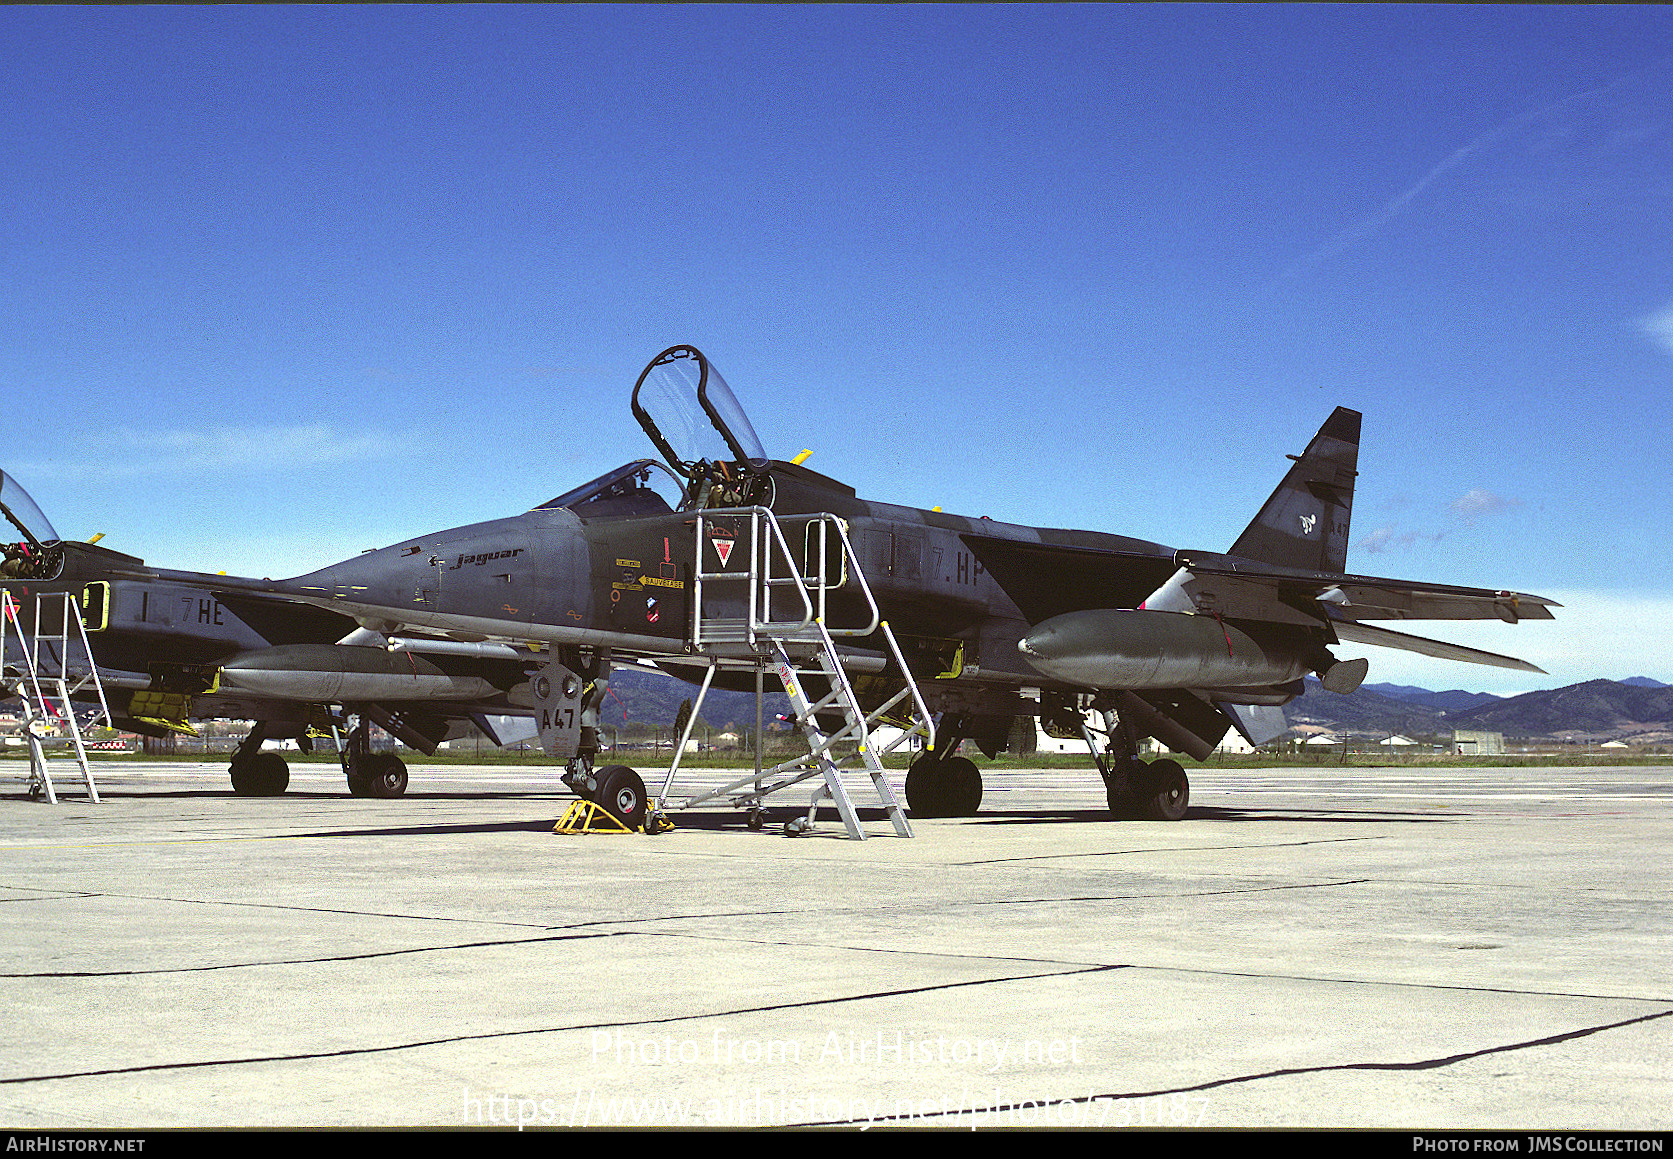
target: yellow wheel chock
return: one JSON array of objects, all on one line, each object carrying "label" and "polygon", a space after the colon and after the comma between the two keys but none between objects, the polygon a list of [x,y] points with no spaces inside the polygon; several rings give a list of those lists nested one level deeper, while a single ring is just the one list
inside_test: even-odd
[{"label": "yellow wheel chock", "polygon": [[554,826],[554,834],[623,833],[635,832],[597,803],[583,799],[577,799]]},{"label": "yellow wheel chock", "polygon": [[553,828],[554,834],[593,834],[638,833],[657,834],[674,830],[676,826],[660,811],[650,811],[642,828],[630,828],[618,818],[596,803],[585,799],[577,799],[566,811]]}]

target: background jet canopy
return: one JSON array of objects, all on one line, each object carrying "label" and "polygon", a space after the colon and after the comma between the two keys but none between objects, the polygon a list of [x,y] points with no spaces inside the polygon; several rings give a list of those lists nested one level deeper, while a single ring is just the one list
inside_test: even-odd
[{"label": "background jet canopy", "polygon": [[22,535],[24,527],[37,541],[44,544],[57,542],[61,538],[27,492],[15,478],[4,472],[0,472],[0,501],[4,506],[9,517],[5,526],[0,528],[0,539],[9,539],[15,535]]}]

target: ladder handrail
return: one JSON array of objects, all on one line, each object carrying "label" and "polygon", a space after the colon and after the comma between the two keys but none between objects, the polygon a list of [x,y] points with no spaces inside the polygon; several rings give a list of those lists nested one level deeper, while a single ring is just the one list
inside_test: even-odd
[{"label": "ladder handrail", "polygon": [[[870,619],[866,626],[855,628],[835,628],[824,625],[831,636],[868,636],[876,632],[882,622],[881,611],[847,533],[846,521],[830,513],[821,513],[810,518],[810,527],[815,519],[820,523],[821,575],[822,579],[826,560],[825,527],[835,527],[842,552],[843,583],[852,575],[870,613]],[[853,567],[847,566],[851,560]]]},{"label": "ladder handrail", "polygon": [[[110,724],[112,717],[95,661],[83,616],[78,612],[73,619],[88,667],[88,674],[79,680],[74,691],[79,691],[91,683],[97,695],[104,722]],[[59,637],[60,683],[66,686],[69,675],[69,652],[71,609],[74,602],[74,594],[67,591],[58,593],[37,593],[37,624],[41,615],[41,601],[52,596],[59,597],[62,607],[62,619]],[[66,688],[66,708],[68,709],[68,691]]]},{"label": "ladder handrail", "polygon": [[[889,746],[891,750],[915,732],[920,732],[925,738],[925,748],[932,751],[935,747],[936,731],[934,718],[929,711],[890,626],[884,620],[880,626],[894,659],[902,674],[905,686],[904,692],[909,693],[913,701],[918,720],[923,722],[921,730],[916,726],[903,731],[901,738]],[[899,693],[874,714],[879,716],[900,700]]]},{"label": "ladder handrail", "polygon": [[0,605],[4,610],[4,618],[16,628],[19,650],[22,655],[29,687],[33,689],[36,703],[40,706],[43,717],[50,718],[53,714],[47,704],[40,682],[38,667],[39,603],[37,598],[36,630],[34,642],[27,640],[20,620],[18,604],[9,591],[2,591],[0,595]]},{"label": "ladder handrail", "polygon": [[[829,512],[799,514],[785,518],[804,520],[808,529],[818,526],[817,561],[804,557],[807,574],[798,569],[778,515],[768,507],[756,506],[700,510],[695,521],[697,561],[694,583],[692,643],[700,651],[703,643],[703,590],[705,583],[724,581],[750,581],[746,604],[748,641],[753,646],[759,633],[783,635],[805,631],[817,619],[832,636],[869,636],[877,631],[882,621],[881,610],[864,573],[843,519]],[[711,519],[720,517],[750,519],[749,566],[741,571],[703,571],[704,531]],[[852,578],[870,616],[862,626],[832,627],[826,617],[828,592],[847,585]],[[801,620],[773,620],[771,597],[774,588],[793,587],[802,604]],[[834,528],[838,542],[836,582],[832,582],[829,533]],[[786,576],[774,574],[772,550],[775,543],[790,571]],[[770,531],[762,558],[763,525]]]},{"label": "ladder handrail", "polygon": [[[764,575],[761,568],[761,530],[763,518],[787,563],[794,561],[777,519],[768,507],[703,509],[696,513],[696,568],[694,574],[694,603],[692,619],[692,645],[702,650],[703,606],[704,582],[747,581],[747,621],[749,643],[754,646],[757,633],[770,630],[796,632],[806,629],[815,618],[816,610],[806,585],[793,566],[788,577],[773,577],[771,566],[771,540],[767,545],[767,566]],[[749,566],[745,570],[710,572],[703,571],[704,529],[709,520],[718,517],[746,517],[750,519]],[[800,621],[771,621],[770,593],[773,587],[792,585],[802,601],[804,613]]]}]

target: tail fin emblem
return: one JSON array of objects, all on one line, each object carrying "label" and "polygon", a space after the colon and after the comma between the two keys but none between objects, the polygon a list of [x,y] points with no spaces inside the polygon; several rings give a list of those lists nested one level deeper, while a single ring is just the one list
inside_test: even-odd
[{"label": "tail fin emblem", "polygon": [[1302,531],[1304,535],[1311,535],[1319,517],[1315,514],[1298,516],[1302,526]]}]

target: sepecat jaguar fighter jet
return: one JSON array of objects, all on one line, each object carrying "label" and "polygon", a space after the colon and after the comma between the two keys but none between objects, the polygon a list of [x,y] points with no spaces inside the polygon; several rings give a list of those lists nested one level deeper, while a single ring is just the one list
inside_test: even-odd
[{"label": "sepecat jaguar fighter jet", "polygon": [[[929,739],[905,780],[913,816],[972,815],[980,805],[980,773],[958,750],[965,740],[994,756],[1020,720],[1087,741],[1115,815],[1177,821],[1188,811],[1189,779],[1177,760],[1140,758],[1147,737],[1200,761],[1233,729],[1257,745],[1285,731],[1282,708],[1314,673],[1334,693],[1356,690],[1369,664],[1332,655],[1337,644],[1375,644],[1447,659],[1540,672],[1521,660],[1395,631],[1386,622],[1429,619],[1551,619],[1554,602],[1532,595],[1347,574],[1346,558],[1362,416],[1342,407],[1329,416],[1228,551],[1182,550],[1109,533],[1029,527],[865,500],[838,480],[767,454],[732,391],[698,349],[675,345],[654,358],[635,385],[630,408],[660,456],[636,460],[521,515],[417,536],[290,581],[214,579],[215,598],[240,615],[290,601],[357,622],[355,645],[383,649],[392,638],[516,658],[516,679],[497,671],[504,703],[533,714],[547,752],[569,759],[566,782],[631,824],[643,821],[650,800],[641,777],[623,765],[598,769],[597,711],[614,664],[650,661],[703,687],[760,688],[761,672],[772,671],[791,695],[816,764],[831,757],[836,736],[875,749],[888,721]],[[260,654],[222,666],[220,686],[315,696]],[[762,797],[801,778],[779,780],[760,773],[726,791],[733,803],[758,811]]]}]

